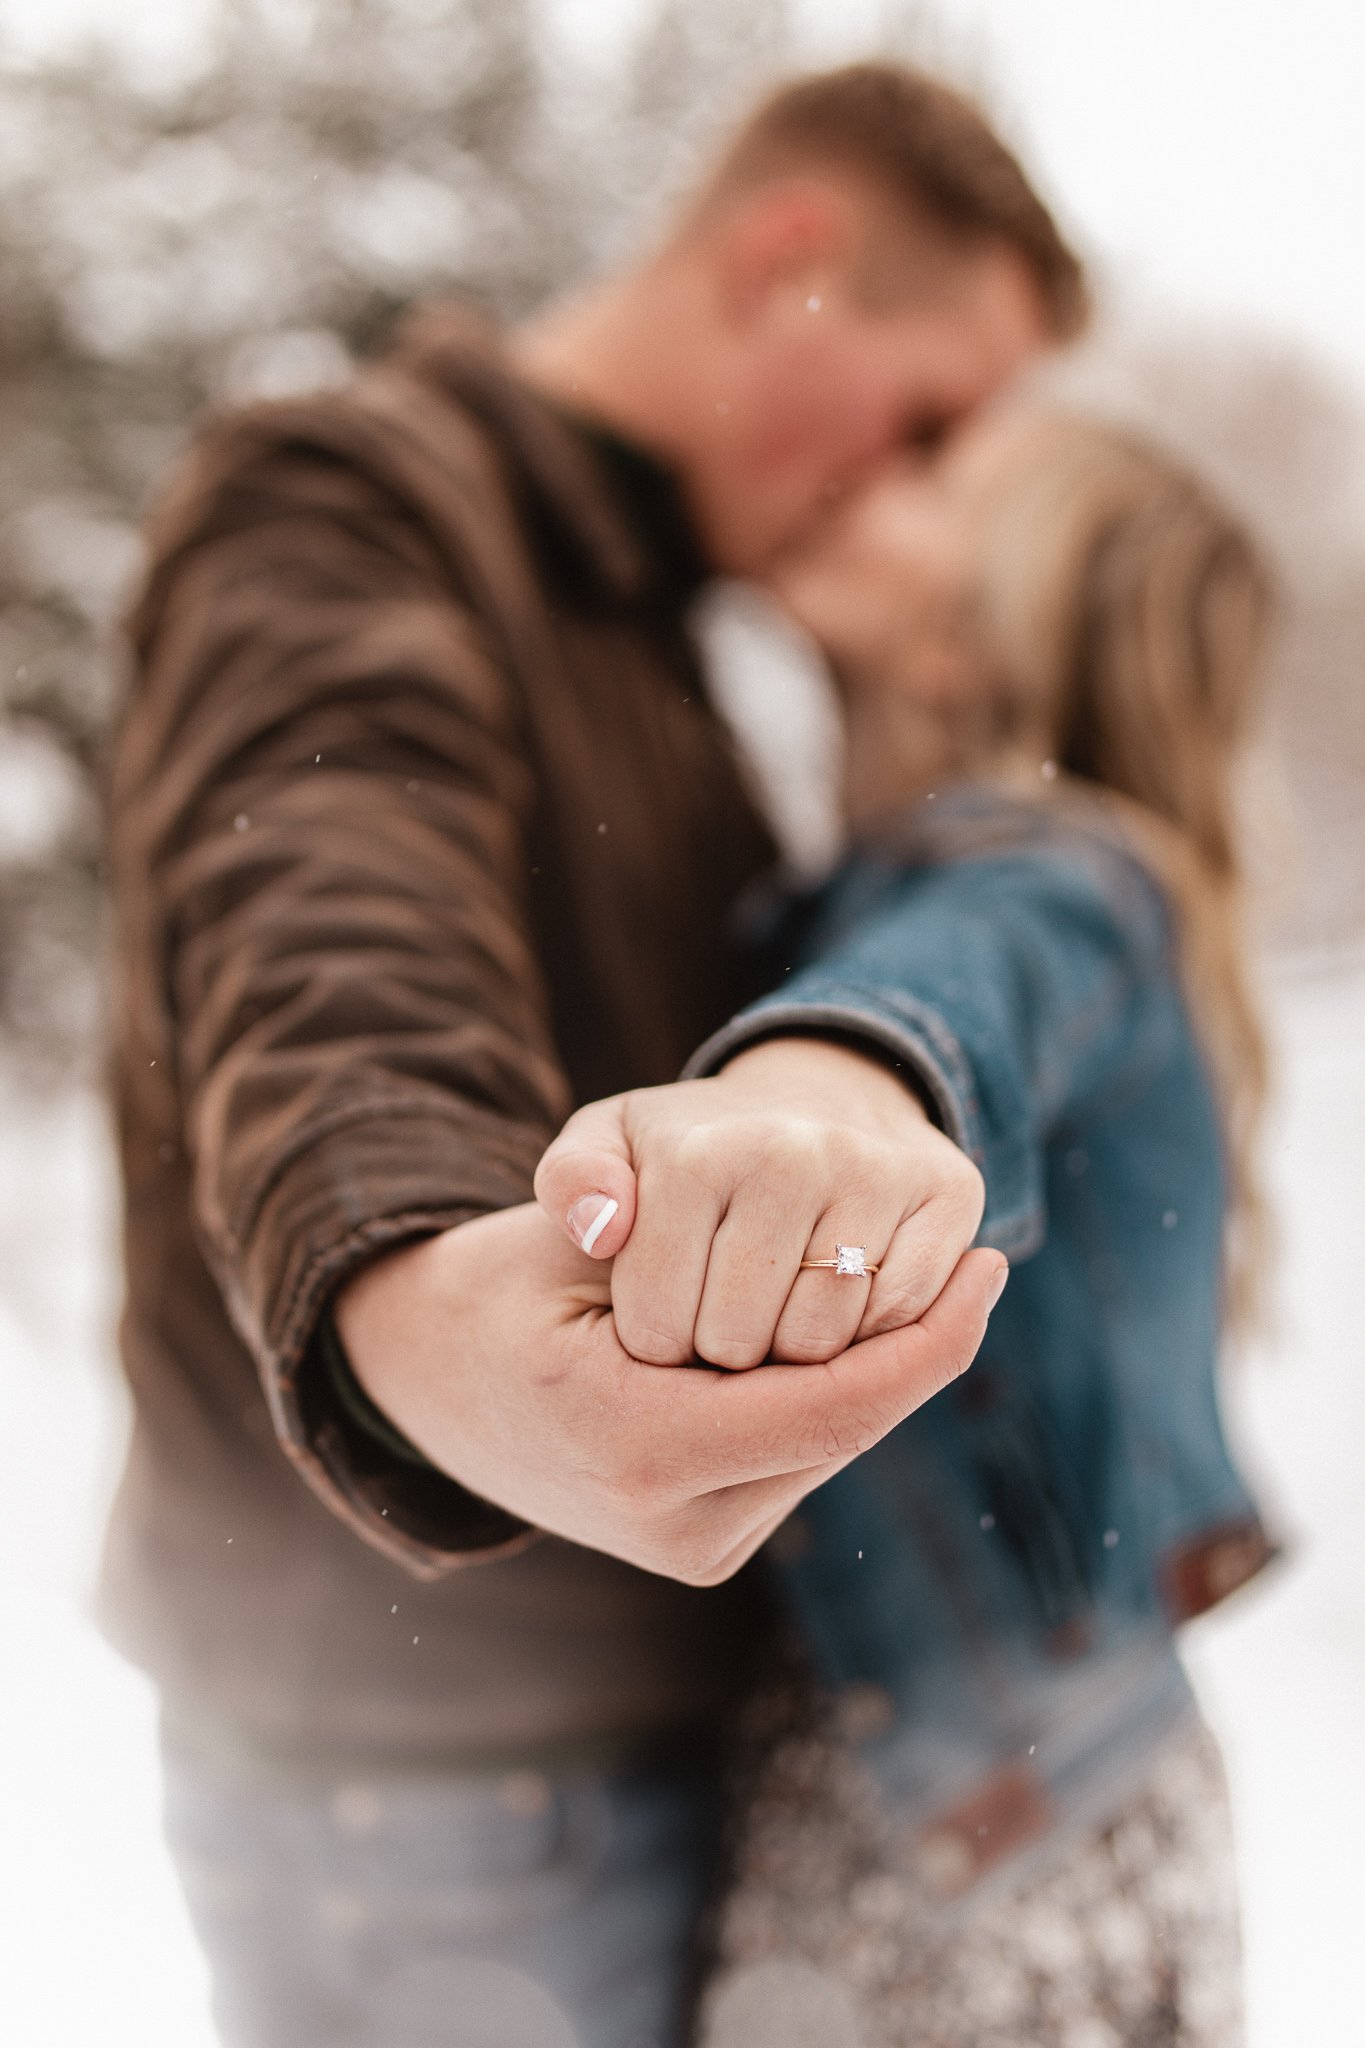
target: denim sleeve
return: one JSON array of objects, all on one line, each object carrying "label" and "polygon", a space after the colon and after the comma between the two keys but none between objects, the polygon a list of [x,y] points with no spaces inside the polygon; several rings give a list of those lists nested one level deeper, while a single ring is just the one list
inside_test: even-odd
[{"label": "denim sleeve", "polygon": [[948,1133],[984,1172],[987,1202],[979,1239],[1018,1259],[1037,1249],[1044,1233],[1044,1151],[1048,1141],[1101,1092],[1119,1089],[1149,1069],[1170,1018],[1172,989],[1169,933],[1163,901],[1137,865],[1109,848],[1016,850],[1007,857],[968,858],[932,868],[880,873],[855,864],[830,885],[782,986],[745,1009],[698,1049],[685,1070],[688,1077],[713,1073],[738,1051],[772,1035],[801,1034],[863,1041],[906,1072]]}]

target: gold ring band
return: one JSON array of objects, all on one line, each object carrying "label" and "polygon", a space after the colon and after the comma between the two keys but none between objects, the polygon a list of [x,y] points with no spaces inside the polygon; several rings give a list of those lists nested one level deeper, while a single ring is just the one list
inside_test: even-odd
[{"label": "gold ring band", "polygon": [[870,1277],[879,1271],[879,1262],[868,1262],[865,1247],[854,1245],[836,1244],[836,1257],[821,1259],[806,1259],[799,1262],[800,1270],[826,1269],[847,1277]]}]

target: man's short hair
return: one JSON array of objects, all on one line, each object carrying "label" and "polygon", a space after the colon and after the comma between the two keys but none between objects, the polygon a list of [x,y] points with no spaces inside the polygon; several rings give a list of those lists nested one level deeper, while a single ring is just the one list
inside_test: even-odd
[{"label": "man's short hair", "polygon": [[776,89],[746,120],[723,153],[699,195],[702,207],[733,192],[819,162],[856,174],[953,237],[978,243],[1001,242],[1019,253],[1036,280],[1051,329],[1060,340],[1076,333],[1087,319],[1088,300],[1082,266],[1018,162],[969,98],[911,67],[887,62],[865,62],[796,79]]}]

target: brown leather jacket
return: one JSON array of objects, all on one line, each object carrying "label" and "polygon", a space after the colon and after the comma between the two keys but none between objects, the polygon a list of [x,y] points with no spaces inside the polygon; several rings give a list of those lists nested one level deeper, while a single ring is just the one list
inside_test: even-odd
[{"label": "brown leather jacket", "polygon": [[118,930],[116,1092],[127,1201],[123,1354],[137,1405],[134,1436],[106,1555],[104,1609],[112,1633],[184,1709],[274,1743],[469,1753],[619,1735],[707,1713],[724,1691],[744,1591],[692,1592],[558,1541],[531,1544],[509,1518],[359,1442],[308,1360],[319,1314],[342,1279],[386,1246],[528,1198],[538,1154],[575,1102],[674,1078],[689,1053],[747,994],[726,931],[736,896],[772,853],[705,696],[682,616],[696,578],[684,521],[663,488],[643,533],[617,456],[515,381],[488,336],[450,311],[425,316],[392,355],[337,395],[264,406],[220,424],[195,450],[154,525],[152,570],[132,622],[136,672],[112,777],[112,851]]}]

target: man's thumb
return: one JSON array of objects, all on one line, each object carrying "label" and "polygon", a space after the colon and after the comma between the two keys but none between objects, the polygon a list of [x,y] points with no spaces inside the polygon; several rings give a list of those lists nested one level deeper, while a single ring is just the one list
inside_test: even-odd
[{"label": "man's thumb", "polygon": [[636,1183],[624,1126],[624,1098],[618,1096],[584,1106],[573,1115],[543,1155],[535,1175],[534,1192],[541,1209],[584,1251],[598,1259],[612,1258],[626,1243],[635,1219]]},{"label": "man's thumb", "polygon": [[990,1314],[1008,1279],[1009,1265],[997,1250],[977,1248],[965,1253],[934,1303],[913,1323],[856,1342],[843,1357],[860,1372],[865,1389],[875,1396],[880,1419],[877,1435],[898,1424],[967,1369],[981,1344]]}]

